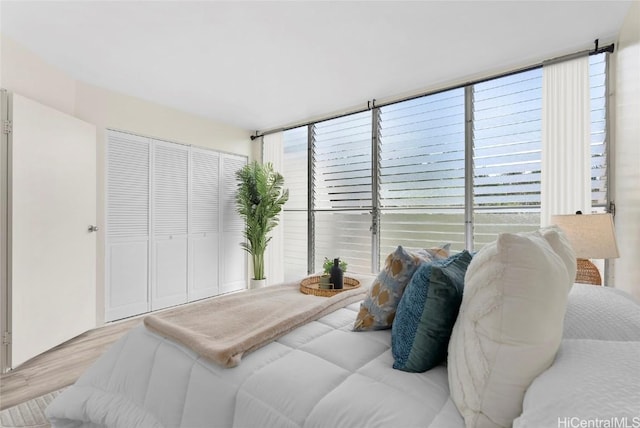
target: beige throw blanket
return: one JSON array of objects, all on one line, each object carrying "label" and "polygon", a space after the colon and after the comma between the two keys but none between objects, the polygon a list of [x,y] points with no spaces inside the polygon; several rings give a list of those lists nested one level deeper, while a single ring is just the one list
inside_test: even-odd
[{"label": "beige throw blanket", "polygon": [[302,294],[299,290],[299,284],[291,283],[244,291],[211,299],[191,305],[144,317],[144,323],[146,327],[166,337],[173,339],[212,361],[226,367],[238,366],[243,355],[271,342],[296,328],[345,306],[363,299],[367,288],[365,284],[357,289],[341,292],[329,298]]}]

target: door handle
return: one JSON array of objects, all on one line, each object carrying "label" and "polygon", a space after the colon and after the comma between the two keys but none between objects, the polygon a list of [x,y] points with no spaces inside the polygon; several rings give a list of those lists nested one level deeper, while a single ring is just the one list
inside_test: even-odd
[{"label": "door handle", "polygon": [[97,232],[99,229],[100,228],[96,225],[89,225],[88,230],[90,232]]}]

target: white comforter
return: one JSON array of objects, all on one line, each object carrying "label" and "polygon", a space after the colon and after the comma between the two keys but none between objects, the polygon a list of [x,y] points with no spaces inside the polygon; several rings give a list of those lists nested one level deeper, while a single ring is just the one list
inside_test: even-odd
[{"label": "white comforter", "polygon": [[354,304],[308,324],[257,351],[245,356],[238,367],[229,369],[210,363],[183,347],[152,333],[141,326],[133,330],[114,345],[71,387],[57,398],[46,411],[54,427],[136,427],[365,427],[463,427],[464,422],[449,397],[446,368],[441,366],[422,374],[411,374],[392,369],[393,360],[390,348],[390,331],[362,332],[357,333],[350,331],[360,304]]},{"label": "white comforter", "polygon": [[[392,369],[390,330],[356,333],[351,330],[359,305],[353,304],[299,328],[276,341],[245,356],[238,367],[227,369],[209,362],[191,351],[140,326],[126,335],[98,360],[77,382],[58,397],[46,411],[55,427],[279,427],[461,427],[465,424],[449,396],[446,367],[440,366],[425,373],[413,374]],[[525,395],[523,413],[513,424],[519,427],[557,427],[559,418],[577,418],[581,420],[623,417],[630,423],[640,423],[640,305],[626,294],[613,289],[575,284],[569,297],[562,344],[555,363],[534,381]]]}]

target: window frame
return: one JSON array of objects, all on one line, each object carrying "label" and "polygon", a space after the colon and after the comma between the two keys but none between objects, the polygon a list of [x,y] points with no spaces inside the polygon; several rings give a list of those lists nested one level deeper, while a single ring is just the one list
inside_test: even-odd
[{"label": "window frame", "polygon": [[[380,166],[380,109],[391,104],[397,104],[418,98],[424,98],[458,88],[464,88],[465,130],[465,179],[464,234],[465,250],[474,251],[474,215],[478,209],[474,204],[474,176],[475,172],[473,159],[474,143],[473,127],[474,117],[473,91],[475,85],[489,81],[496,80],[516,74],[527,72],[543,66],[538,65],[452,88],[447,88],[435,92],[393,102],[378,106],[371,104],[367,110],[371,113],[372,130],[371,135],[371,177],[372,195],[370,211],[371,215],[371,272],[378,272],[380,265],[380,231],[382,216],[385,209],[381,203]],[[308,221],[307,257],[308,263],[308,275],[315,271],[315,222],[317,210],[313,202],[314,186],[313,188],[315,170],[314,165],[314,123],[293,128],[307,127],[308,151],[308,187],[307,191],[308,201],[307,213]],[[605,187],[605,204],[593,204],[595,210],[608,210],[611,204],[609,188],[611,169],[609,128],[610,130],[609,69],[609,51],[599,52],[604,58],[604,108],[605,112],[603,141],[604,149]],[[513,209],[526,209],[526,211],[540,211],[541,203],[519,207]],[[411,207],[395,207],[396,210],[410,210]],[[338,116],[343,118],[352,114]],[[326,122],[333,119],[326,119],[321,122]],[[353,115],[364,113],[359,111]],[[592,200],[594,190],[592,185]],[[325,208],[323,212],[330,211]],[[594,156],[592,151],[592,161]]]}]

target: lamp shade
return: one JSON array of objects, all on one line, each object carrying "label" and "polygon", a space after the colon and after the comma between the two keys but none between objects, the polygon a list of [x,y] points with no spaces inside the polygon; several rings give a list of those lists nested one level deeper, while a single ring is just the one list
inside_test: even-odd
[{"label": "lamp shade", "polygon": [[574,250],[578,259],[606,259],[619,257],[618,249],[615,236],[615,232],[612,215],[607,213],[602,214],[553,215],[550,222],[557,225],[564,231]]}]

